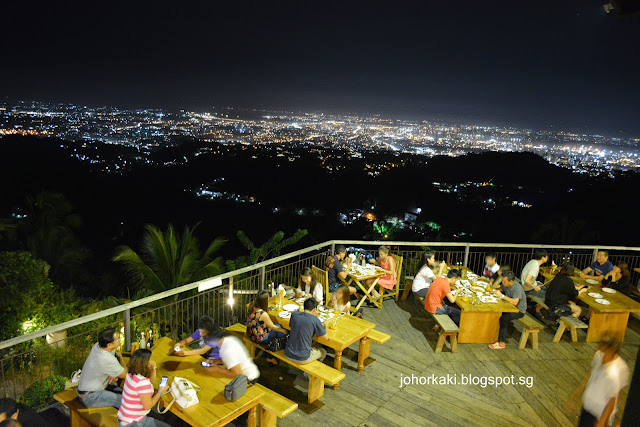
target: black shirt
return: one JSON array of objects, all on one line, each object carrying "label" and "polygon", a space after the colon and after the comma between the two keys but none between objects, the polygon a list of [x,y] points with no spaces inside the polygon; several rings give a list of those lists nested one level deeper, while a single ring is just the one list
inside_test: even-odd
[{"label": "black shirt", "polygon": [[578,296],[578,291],[575,289],[573,280],[569,277],[565,275],[558,275],[549,283],[544,302],[550,307],[557,305],[563,305],[568,303],[572,299]]},{"label": "black shirt", "polygon": [[50,425],[38,412],[31,408],[27,406],[17,402],[17,408],[19,411],[18,416],[18,420],[23,427],[44,427]]},{"label": "black shirt", "polygon": [[603,278],[602,283],[603,286],[609,286],[614,289],[628,296],[630,295],[630,276],[623,276],[617,281],[612,283],[611,279]]}]

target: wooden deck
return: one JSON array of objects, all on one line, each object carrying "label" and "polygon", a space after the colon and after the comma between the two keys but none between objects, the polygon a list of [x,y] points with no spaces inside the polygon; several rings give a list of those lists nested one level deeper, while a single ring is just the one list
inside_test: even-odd
[{"label": "wooden deck", "polygon": [[[540,332],[540,349],[534,352],[529,346],[524,350],[518,350],[521,326],[517,325],[508,339],[506,351],[492,351],[484,344],[459,344],[459,353],[449,353],[448,341],[442,354],[433,353],[438,337],[432,329],[433,321],[425,316],[423,310],[411,299],[406,302],[385,301],[383,309],[365,308],[365,319],[376,323],[376,329],[392,335],[391,339],[383,345],[372,344],[370,362],[361,373],[357,373],[357,346],[353,345],[343,353],[343,371],[346,375],[338,391],[327,387],[323,398],[309,405],[306,398],[307,380],[302,374],[282,363],[270,369],[262,357],[257,360],[262,373],[260,383],[297,402],[300,408],[277,423],[283,427],[300,425],[359,426],[419,425],[456,426],[464,424],[486,426],[512,425],[531,426],[569,426],[577,424],[577,413],[566,412],[563,403],[590,371],[590,366],[597,344],[585,343],[585,331],[577,331],[580,342],[573,344],[568,333],[559,344],[551,343],[555,331],[548,328]],[[477,376],[533,376],[533,386],[511,385],[497,387],[461,384],[461,374]],[[632,371],[640,342],[640,321],[631,317],[621,355]],[[458,385],[412,385],[400,388],[400,376],[430,377],[435,376],[457,375]],[[614,426],[620,423],[627,395],[626,389],[621,396]],[[329,351],[327,362],[333,364],[332,355]]]}]

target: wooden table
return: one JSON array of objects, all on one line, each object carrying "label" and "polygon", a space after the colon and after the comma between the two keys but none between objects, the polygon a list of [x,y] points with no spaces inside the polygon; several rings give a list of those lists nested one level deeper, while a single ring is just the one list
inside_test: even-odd
[{"label": "wooden table", "polygon": [[[458,295],[455,302],[461,310],[458,338],[458,343],[494,343],[498,341],[499,327],[499,320],[503,312],[511,312],[516,313],[519,311],[517,307],[503,300],[498,300],[497,303],[481,303],[473,305],[471,301],[465,302]],[[473,273],[468,267],[461,266],[462,273]],[[489,284],[485,281],[479,281],[478,286],[484,288]],[[449,269],[456,268],[456,266],[449,264]]]},{"label": "wooden table", "polygon": [[[360,288],[365,295],[364,295],[355,308],[356,311],[359,310],[362,305],[367,298],[378,308],[382,308],[382,302],[379,300],[376,301],[370,294],[377,284],[379,279],[383,276],[387,274],[378,267],[376,267],[375,273],[371,274],[358,274],[354,272],[351,272],[348,274],[349,280],[346,284],[348,286],[354,283]],[[362,282],[370,279],[374,279],[374,280],[368,289]]]},{"label": "wooden table", "polygon": [[[220,426],[225,425],[244,413],[249,412],[249,426],[256,427],[256,408],[265,392],[256,387],[248,387],[246,393],[234,402],[227,401],[224,395],[224,388],[232,379],[218,374],[210,374],[199,364],[204,360],[200,355],[196,355],[183,357],[173,356],[173,342],[166,336],[155,341],[152,358],[157,363],[157,375],[153,384],[156,390],[162,376],[168,376],[170,385],[176,375],[190,380],[202,388],[198,393],[199,403],[186,409],[182,408],[176,403],[171,406],[170,411],[192,426]],[[171,402],[174,398],[168,393],[163,399],[165,405]]]},{"label": "wooden table", "polygon": [[[629,314],[633,312],[640,312],[640,304],[634,300],[619,292],[611,294],[602,291],[601,284],[588,284],[586,280],[576,276],[569,276],[576,283],[588,286],[588,293],[579,294],[579,299],[587,305],[591,310],[586,342],[599,342],[607,335],[612,335],[621,342],[624,340]],[[611,305],[604,305],[597,303],[593,297],[588,296],[589,292],[596,292],[602,295],[604,299],[610,301]],[[547,271],[541,272],[545,278],[553,278],[554,274]]]},{"label": "wooden table", "polygon": [[[511,312],[516,313],[519,311],[517,307],[509,303],[499,299],[496,303],[479,303],[474,305],[469,301],[462,301],[461,297],[458,295],[455,302],[461,310],[458,338],[458,343],[494,343],[498,340],[499,328],[499,320],[503,312]],[[484,286],[477,285],[484,288],[486,285],[486,281]]]},{"label": "wooden table", "polygon": [[[362,372],[364,365],[364,360],[369,357],[368,333],[375,328],[375,324],[359,318],[345,314],[339,318],[336,329],[325,328],[328,334],[328,342],[321,342],[326,345],[335,350],[335,355],[334,368],[340,371],[342,364],[342,351],[358,340],[360,340],[358,356],[358,372]],[[277,317],[278,310],[270,310],[269,313],[273,322],[281,324],[283,328],[290,330],[290,319]],[[285,298],[284,304],[297,304]],[[333,387],[337,389],[339,384]]]}]

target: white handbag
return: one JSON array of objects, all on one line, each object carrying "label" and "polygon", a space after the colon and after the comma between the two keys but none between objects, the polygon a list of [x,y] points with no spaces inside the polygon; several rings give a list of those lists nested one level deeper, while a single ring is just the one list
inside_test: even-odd
[{"label": "white handbag", "polygon": [[158,411],[161,413],[166,413],[175,402],[182,408],[188,408],[200,402],[196,393],[202,389],[198,385],[187,379],[175,376],[169,391],[175,399],[168,405],[167,405],[163,411]]}]

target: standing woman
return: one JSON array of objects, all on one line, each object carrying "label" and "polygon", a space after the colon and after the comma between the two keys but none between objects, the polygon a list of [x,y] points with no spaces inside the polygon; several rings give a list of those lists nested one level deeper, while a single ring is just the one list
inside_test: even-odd
[{"label": "standing woman", "polygon": [[155,380],[156,376],[156,364],[151,359],[152,352],[147,349],[139,349],[132,354],[128,366],[128,372],[125,379],[122,395],[122,402],[117,414],[118,424],[120,426],[170,427],[170,425],[162,421],[153,418],[148,415],[151,409],[156,405],[163,395],[167,393],[169,389],[169,384],[154,393],[154,388],[152,384]]},{"label": "standing woman", "polygon": [[[376,261],[373,257],[370,262],[381,267],[382,271],[388,273],[378,279],[378,284],[384,288],[389,290],[394,288],[397,280],[396,275],[396,268],[395,261],[390,254],[390,247],[382,245],[378,248],[379,257]],[[371,295],[376,299],[382,297],[374,288]],[[374,279],[370,279],[365,282],[368,286],[373,283]]]},{"label": "standing woman", "polygon": [[613,270],[605,275],[602,281],[602,286],[608,286],[630,297],[630,274],[628,266],[625,262],[619,260],[613,268]]},{"label": "standing woman", "polygon": [[[284,336],[287,331],[279,324],[274,324],[271,319],[268,313],[268,305],[269,293],[266,289],[258,293],[254,301],[249,305],[247,314],[246,327],[246,334],[250,337],[251,341],[260,345],[264,346],[268,345],[271,340]],[[277,359],[273,357],[267,357],[267,361],[273,365],[277,365]]]}]

